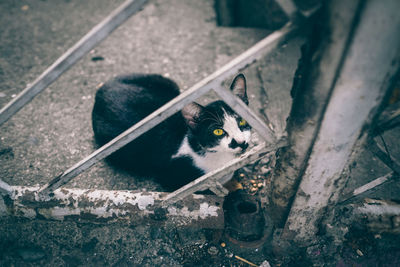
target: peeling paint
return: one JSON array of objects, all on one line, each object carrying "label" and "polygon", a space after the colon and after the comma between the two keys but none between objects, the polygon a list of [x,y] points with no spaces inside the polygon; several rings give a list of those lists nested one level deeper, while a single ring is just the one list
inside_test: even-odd
[{"label": "peeling paint", "polygon": [[189,207],[185,206],[182,208],[177,208],[171,205],[168,209],[168,213],[175,216],[180,215],[194,219],[204,219],[208,217],[216,217],[218,216],[218,212],[217,212],[220,208],[216,206],[209,205],[208,203],[201,203],[199,209],[197,210],[189,211]]},{"label": "peeling paint", "polygon": [[193,199],[204,199],[204,195],[197,194],[193,194]]},{"label": "peeling paint", "polygon": [[[13,186],[15,193],[13,199],[13,215],[33,219],[38,218],[42,219],[59,220],[61,221],[67,219],[102,222],[112,222],[119,219],[125,220],[129,219],[130,223],[141,222],[143,219],[150,220],[162,201],[163,193],[157,192],[133,192],[129,191],[84,189],[73,188],[73,189],[64,188],[56,190],[52,198],[47,200],[35,198],[39,187],[31,187]],[[164,210],[174,223],[180,222],[180,224],[185,225],[201,220],[205,225],[212,225],[218,227],[223,227],[223,213],[220,207],[212,203],[222,203],[224,200],[215,196],[193,195],[186,200],[182,200],[175,204],[170,205],[168,210]]]},{"label": "peeling paint", "polygon": [[215,206],[211,206],[207,203],[202,203],[200,204],[199,215],[201,219],[205,219],[208,216],[218,216],[217,210],[218,212],[219,208]]},{"label": "peeling paint", "polygon": [[[54,191],[53,199],[61,202],[60,205],[71,206],[77,209],[79,205],[88,201],[88,205],[97,206],[120,206],[126,204],[137,206],[141,210],[146,210],[150,206],[154,206],[155,200],[159,199],[159,192],[147,192],[145,196],[141,193],[137,193],[126,191],[93,190],[81,189],[67,189],[63,188]],[[12,199],[18,199],[30,192],[36,192],[40,187],[15,187],[15,193]]]}]

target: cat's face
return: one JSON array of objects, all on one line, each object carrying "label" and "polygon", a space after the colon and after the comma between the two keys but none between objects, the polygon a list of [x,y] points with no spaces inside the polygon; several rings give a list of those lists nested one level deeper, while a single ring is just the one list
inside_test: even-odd
[{"label": "cat's face", "polygon": [[[248,148],[251,136],[251,128],[244,119],[239,116],[227,105],[222,101],[216,101],[204,107],[194,102],[186,106],[182,111],[182,113],[189,127],[189,142],[194,151],[200,154],[209,153],[224,154],[228,153],[236,156],[244,152]],[[237,95],[247,104],[246,83],[244,76],[240,74],[234,80],[231,86],[231,90]]]}]

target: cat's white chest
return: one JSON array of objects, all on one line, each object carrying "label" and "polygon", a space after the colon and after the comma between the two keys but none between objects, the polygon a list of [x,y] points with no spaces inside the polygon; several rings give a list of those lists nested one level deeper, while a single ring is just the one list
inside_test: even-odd
[{"label": "cat's white chest", "polygon": [[204,154],[204,157],[199,157],[199,158],[195,160],[196,164],[207,172],[214,170],[223,166],[228,162],[234,159],[235,155],[231,153],[226,152],[210,153],[211,152]]},{"label": "cat's white chest", "polygon": [[235,154],[227,152],[219,152],[221,151],[213,152],[207,152],[203,155],[200,155],[193,151],[189,144],[187,136],[183,141],[179,150],[173,157],[174,158],[181,156],[188,156],[192,158],[194,165],[201,169],[206,173],[215,169],[219,168],[228,162],[235,158]]}]

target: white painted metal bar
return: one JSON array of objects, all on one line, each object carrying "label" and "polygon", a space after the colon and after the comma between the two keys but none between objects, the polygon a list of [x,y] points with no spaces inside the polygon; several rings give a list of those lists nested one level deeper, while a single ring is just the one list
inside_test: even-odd
[{"label": "white painted metal bar", "polygon": [[358,188],[353,191],[353,196],[356,196],[361,194],[376,187],[377,186],[381,185],[386,182],[390,180],[394,177],[395,177],[394,173],[390,173],[386,175],[378,178]]},{"label": "white painted metal bar", "polygon": [[[205,78],[148,116],[88,156],[49,182],[40,189],[40,196],[47,197],[50,192],[69,182],[73,178],[96,163],[141,135],[177,112],[183,108],[187,104],[193,101],[213,88],[217,88],[221,86],[222,81],[238,72],[243,68],[264,56],[275,48],[282,42],[287,39],[295,32],[296,28],[293,24],[288,23],[281,29],[269,35],[257,43],[252,47],[209,76]],[[252,114],[249,114],[245,117],[252,117]]]},{"label": "white painted metal bar", "polygon": [[266,142],[272,143],[276,142],[276,137],[273,132],[252,110],[240,99],[236,96],[232,94],[232,92],[224,88],[215,88],[214,90],[235,112],[246,120],[257,132]]},{"label": "white painted metal bar", "polygon": [[0,125],[1,125],[28,103],[38,94],[51,84],[62,74],[67,70],[105,38],[115,29],[135,13],[140,10],[147,0],[128,0],[115,10],[101,22],[90,31],[72,47],[68,50],[37,78],[32,84],[27,86],[21,93],[0,110]]},{"label": "white painted metal bar", "polygon": [[249,151],[244,154],[240,157],[229,162],[225,165],[198,178],[190,183],[171,193],[166,196],[164,200],[163,205],[167,206],[197,191],[200,191],[215,187],[226,182],[227,181],[221,181],[228,175],[239,168],[251,163],[264,156],[269,152],[276,150],[281,147],[286,145],[286,140],[281,140],[274,144],[268,144],[262,143],[253,148]]},{"label": "white painted metal bar", "polygon": [[215,229],[223,229],[223,212],[222,207],[223,199],[212,195],[205,197],[201,195],[192,195],[177,205],[173,205],[163,209],[159,206],[165,193],[157,192],[146,192],[123,190],[105,190],[70,188],[63,188],[54,191],[54,195],[51,202],[36,201],[32,201],[39,187],[14,186],[12,188],[15,193],[10,197],[12,204],[8,203],[3,205],[13,205],[10,207],[1,208],[1,202],[2,198],[0,196],[0,216],[7,215],[32,219],[40,219],[64,221],[69,220],[97,223],[129,222],[129,225],[138,225],[144,222],[151,222],[155,224],[173,223],[174,227],[178,226],[191,225],[195,227],[215,227]]},{"label": "white painted metal bar", "polygon": [[46,197],[54,190],[67,183],[79,174],[92,166],[97,162],[105,158],[109,155],[138,137],[177,112],[187,104],[193,101],[203,94],[207,92],[212,88],[210,86],[215,82],[207,81],[210,83],[204,83],[200,82],[193,87],[172,100],[130,128],[125,131],[115,138],[97,150],[68,169],[45,185],[40,190],[40,194],[42,197]]},{"label": "white painted metal bar", "polygon": [[350,193],[350,194],[343,197],[339,204],[347,203],[354,198],[364,194],[365,193],[369,192],[369,191],[388,183],[389,182],[399,177],[393,172],[391,172],[372,181],[362,186],[357,188]]},{"label": "white painted metal bar", "polygon": [[214,194],[220,197],[223,197],[229,194],[229,190],[224,187],[220,182],[216,181],[215,182],[212,186],[209,187],[209,188]]},{"label": "white painted metal bar", "polygon": [[[287,220],[284,231],[284,236],[305,245],[315,241],[315,237],[321,226],[320,222],[326,214],[327,209],[337,203],[338,194],[345,184],[347,176],[342,174],[353,152],[357,151],[357,147],[365,142],[365,138],[360,138],[368,128],[375,113],[383,100],[389,86],[400,65],[399,59],[400,35],[400,18],[397,12],[400,8],[400,2],[396,0],[388,0],[386,1],[366,1],[359,12],[354,21],[354,30],[349,37],[348,48],[343,55],[343,63],[337,73],[337,78],[332,83],[332,94],[322,119],[320,128],[304,173]],[[333,5],[347,2],[343,1],[331,1]]]}]

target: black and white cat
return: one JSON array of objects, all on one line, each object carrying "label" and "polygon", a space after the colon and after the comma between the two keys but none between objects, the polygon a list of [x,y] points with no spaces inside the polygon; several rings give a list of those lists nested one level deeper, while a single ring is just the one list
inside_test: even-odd
[{"label": "black and white cat", "polygon": [[[173,190],[226,163],[241,154],[248,148],[251,135],[250,126],[222,101],[216,101],[204,106],[193,102],[187,105],[179,112],[108,157],[112,163],[141,176],[156,178],[166,189]],[[120,76],[106,83],[97,91],[92,116],[92,121],[95,138],[99,145],[103,145],[178,95],[180,88],[171,80],[155,74],[133,74],[126,76]],[[239,74],[234,79],[231,85],[231,90],[247,104],[246,81],[243,74]]]}]

